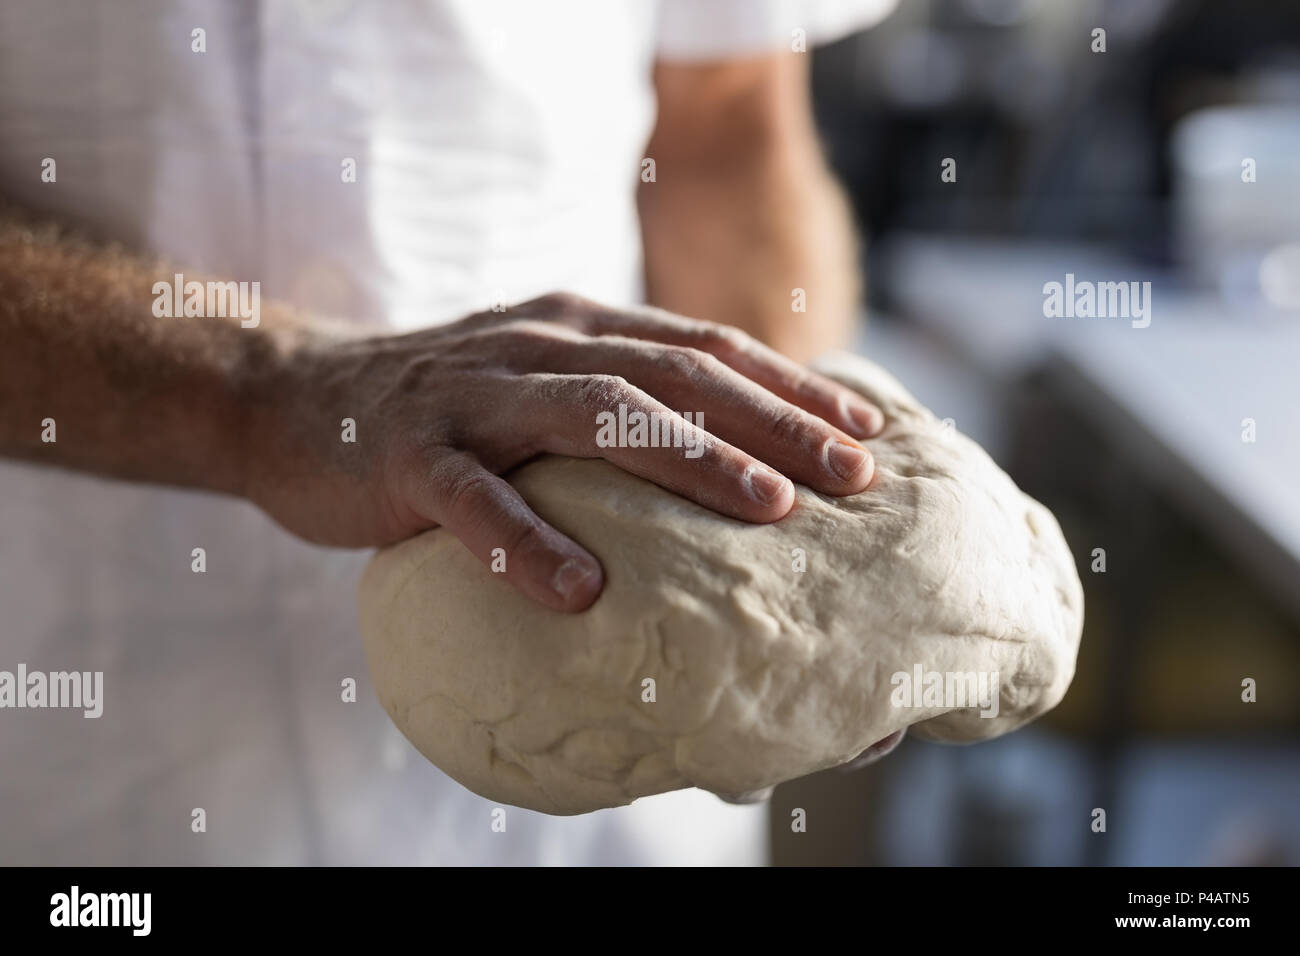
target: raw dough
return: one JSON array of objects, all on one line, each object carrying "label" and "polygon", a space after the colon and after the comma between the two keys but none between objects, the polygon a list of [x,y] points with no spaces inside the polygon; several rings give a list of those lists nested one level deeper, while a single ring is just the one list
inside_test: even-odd
[{"label": "raw dough", "polygon": [[[546,457],[521,468],[511,480],[538,513],[597,554],[606,572],[606,588],[592,609],[575,617],[540,609],[483,566],[449,533],[437,529],[380,552],[366,569],[361,588],[363,633],[377,696],[399,728],[422,753],[463,785],[492,800],[557,814],[582,813],[688,785],[738,795],[848,761],[894,731],[906,728],[932,739],[961,742],[994,737],[1020,726],[1059,703],[1071,679],[1082,625],[1082,593],[1073,558],[1051,513],[1021,492],[976,444],[937,420],[881,368],[850,356],[838,356],[821,368],[878,403],[889,419],[884,435],[868,442],[877,463],[872,485],[856,497],[831,498],[800,487],[792,513],[773,525],[751,525],[719,515],[601,461]],[[903,686],[893,675],[998,672],[997,717],[981,717],[976,708],[897,706]],[[807,571],[794,571],[795,549],[804,549]],[[653,703],[642,700],[647,677],[655,680]]]}]

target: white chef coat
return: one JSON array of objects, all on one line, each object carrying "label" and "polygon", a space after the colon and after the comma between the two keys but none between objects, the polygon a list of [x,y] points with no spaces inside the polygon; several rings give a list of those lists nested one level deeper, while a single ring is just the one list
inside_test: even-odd
[{"label": "white chef coat", "polygon": [[[262,296],[355,320],[412,329],[561,288],[619,305],[639,300],[641,269],[635,191],[655,110],[649,72],[654,59],[720,58],[785,47],[803,30],[810,44],[868,24],[888,12],[892,0],[230,0],[6,0],[0,8],[0,192],[36,211],[64,217],[203,273],[261,283]],[[492,806],[431,767],[400,737],[373,698],[357,633],[356,584],[365,553],[320,550],[291,538],[247,503],[191,492],[128,485],[16,464],[0,464],[0,669],[104,671],[104,717],[57,711],[0,711],[0,863],[756,863],[765,857],[762,808],[733,808],[694,790],[572,819],[509,808],[505,833],[492,829]],[[192,549],[206,549],[207,572],[191,571]],[[345,678],[359,683],[356,703],[341,700]],[[56,181],[41,181],[44,159],[55,159]],[[194,832],[195,809],[204,809],[206,832]]]}]

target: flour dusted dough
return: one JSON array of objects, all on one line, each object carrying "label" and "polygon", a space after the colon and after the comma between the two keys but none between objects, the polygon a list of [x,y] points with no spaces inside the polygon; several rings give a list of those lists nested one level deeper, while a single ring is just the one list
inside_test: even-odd
[{"label": "flour dusted dough", "polygon": [[[591,610],[573,617],[539,608],[478,562],[451,534],[437,529],[380,552],[366,569],[361,588],[363,633],[376,691],[394,722],[424,755],[465,786],[492,800],[557,814],[580,813],[691,785],[728,795],[753,791],[850,760],[876,741],[909,726],[922,737],[957,742],[991,738],[1022,725],[1059,703],[1072,677],[1082,622],[1082,593],[1072,557],[1052,514],[1022,493],[977,445],[937,420],[881,368],[848,355],[821,366],[880,405],[889,420],[882,437],[869,441],[877,466],[869,489],[847,499],[824,496],[800,487],[792,513],[773,525],[751,525],[721,516],[601,461],[548,457],[521,468],[511,480],[538,513],[597,554],[606,572],[606,588]],[[975,709],[905,708],[891,704],[893,674],[924,672],[1000,672],[999,716],[982,718]],[[654,678],[656,701],[642,702],[644,678]],[[793,571],[795,548],[806,552],[807,571]]]}]

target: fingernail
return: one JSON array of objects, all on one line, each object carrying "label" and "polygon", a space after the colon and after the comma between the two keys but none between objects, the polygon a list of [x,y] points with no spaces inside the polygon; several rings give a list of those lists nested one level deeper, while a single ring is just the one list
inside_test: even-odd
[{"label": "fingernail", "polygon": [[826,454],[828,465],[831,471],[843,481],[852,481],[865,466],[868,460],[866,452],[845,443],[832,440],[829,444]]},{"label": "fingernail", "polygon": [[752,497],[762,504],[770,504],[778,499],[784,492],[789,482],[785,477],[759,465],[750,465],[746,470],[743,477]]},{"label": "fingernail", "polygon": [[850,400],[847,404],[847,414],[855,429],[858,437],[873,437],[882,430],[884,423],[883,414],[877,409],[865,403]]},{"label": "fingernail", "polygon": [[590,562],[581,559],[571,558],[563,563],[554,574],[551,582],[552,590],[566,601],[570,601],[574,596],[586,590],[588,583],[600,573]]}]

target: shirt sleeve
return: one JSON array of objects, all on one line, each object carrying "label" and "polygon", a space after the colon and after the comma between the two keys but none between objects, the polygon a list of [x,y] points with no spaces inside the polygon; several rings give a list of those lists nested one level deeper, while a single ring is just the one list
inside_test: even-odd
[{"label": "shirt sleeve", "polygon": [[657,57],[668,60],[698,60],[725,59],[791,48],[800,31],[808,47],[829,42],[870,26],[885,18],[896,7],[896,0],[660,0],[656,51]]}]

